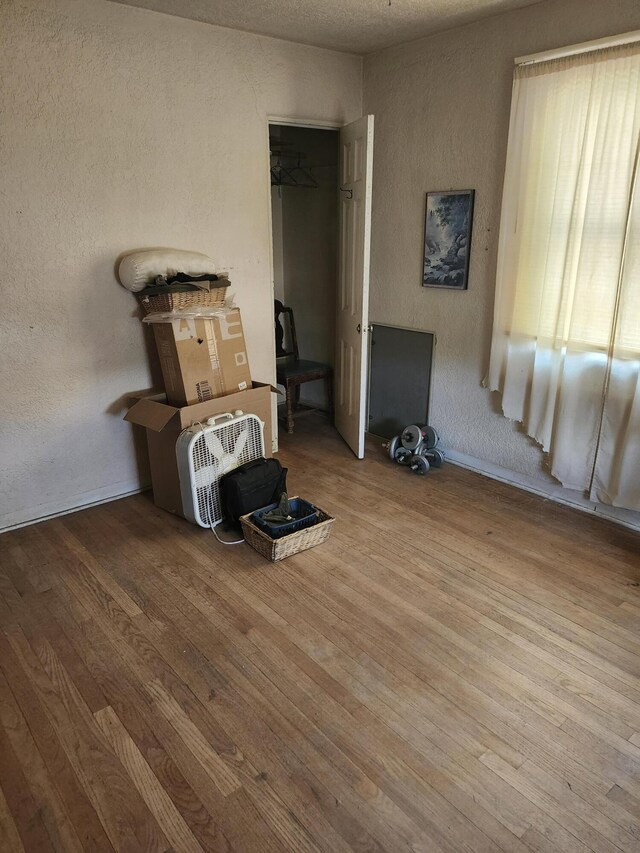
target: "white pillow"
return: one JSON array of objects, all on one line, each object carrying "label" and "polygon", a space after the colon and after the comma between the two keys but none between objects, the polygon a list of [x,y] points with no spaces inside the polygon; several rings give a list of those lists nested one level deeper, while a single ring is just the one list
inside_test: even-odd
[{"label": "white pillow", "polygon": [[124,256],[120,262],[118,270],[118,277],[123,286],[133,292],[137,292],[152,284],[156,276],[174,275],[181,272],[191,275],[200,275],[215,272],[215,265],[213,260],[204,254],[178,249],[152,249],[141,251],[134,251]]}]

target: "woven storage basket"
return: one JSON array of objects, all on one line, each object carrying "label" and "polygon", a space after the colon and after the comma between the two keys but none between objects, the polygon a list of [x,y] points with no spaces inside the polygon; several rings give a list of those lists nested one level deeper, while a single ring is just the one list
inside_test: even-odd
[{"label": "woven storage basket", "polygon": [[277,539],[273,539],[266,533],[261,530],[250,520],[252,513],[242,516],[240,520],[245,540],[252,547],[270,561],[275,562],[321,544],[328,539],[335,519],[322,510],[318,508],[319,520],[314,526],[303,529]]},{"label": "woven storage basket", "polygon": [[176,286],[163,292],[149,293],[144,290],[138,294],[141,305],[147,314],[200,307],[222,307],[225,301],[228,284],[223,286],[213,287],[208,291],[182,285]]}]

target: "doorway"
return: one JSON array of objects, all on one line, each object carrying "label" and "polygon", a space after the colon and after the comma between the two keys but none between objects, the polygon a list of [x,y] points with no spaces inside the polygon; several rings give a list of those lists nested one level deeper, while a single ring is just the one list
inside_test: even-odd
[{"label": "doorway", "polygon": [[[328,408],[332,399],[335,427],[356,456],[363,459],[367,400],[369,262],[371,221],[374,116],[366,115],[339,128],[316,127],[273,119],[268,126],[269,130],[274,286],[276,305],[293,301],[297,307],[301,331],[299,353],[283,381],[287,383],[288,432],[293,431],[291,385],[309,384],[313,377],[295,366],[306,353],[321,347],[326,361],[314,365],[335,374],[335,394],[326,384],[323,399],[318,400],[319,389],[299,391],[301,401]],[[277,342],[284,332],[278,322],[274,332]],[[295,316],[292,306],[287,306],[289,319]]]},{"label": "doorway", "polygon": [[[335,367],[337,290],[338,286],[338,204],[340,135],[337,128],[317,128],[271,123],[269,129],[274,295],[276,302],[292,310],[291,314],[281,313],[279,319],[284,335],[284,349],[290,353],[296,342],[292,339],[291,316],[294,320],[299,360]],[[294,413],[294,420],[311,411],[332,412],[331,383],[323,378],[302,382],[297,393],[298,407]],[[285,388],[279,384],[278,405],[280,432],[286,422]],[[276,367],[282,364],[282,359],[276,359]]]}]

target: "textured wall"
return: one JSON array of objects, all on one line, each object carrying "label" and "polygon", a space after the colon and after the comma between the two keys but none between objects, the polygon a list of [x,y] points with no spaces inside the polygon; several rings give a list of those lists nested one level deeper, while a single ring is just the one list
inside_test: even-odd
[{"label": "textured wall", "polygon": [[[499,218],[508,129],[513,59],[517,56],[640,28],[640,7],[637,0],[554,0],[511,12],[364,58],[364,111],[375,115],[374,185],[370,320],[431,331],[437,334],[431,417],[447,448],[511,471],[545,487],[551,480],[542,468],[543,456],[534,442],[499,414],[499,398],[480,387],[489,362]],[[476,188],[469,290],[465,293],[421,288],[425,194],[427,190]]]},{"label": "textured wall", "polygon": [[134,489],[140,480],[131,427],[121,421],[124,394],[151,386],[150,354],[133,297],[116,283],[113,268],[118,253],[134,247],[164,245],[206,252],[230,273],[244,321],[252,370],[256,379],[273,380],[272,292],[270,262],[267,114],[348,122],[361,113],[361,60],[355,57],[249,35],[99,0],[2,0],[0,133],[0,206],[4,296],[0,313],[3,356],[0,366],[0,527]]}]

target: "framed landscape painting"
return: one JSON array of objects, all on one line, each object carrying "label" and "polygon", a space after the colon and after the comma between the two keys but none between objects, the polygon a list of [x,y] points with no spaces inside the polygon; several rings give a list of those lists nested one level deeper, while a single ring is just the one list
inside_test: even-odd
[{"label": "framed landscape painting", "polygon": [[456,191],[428,192],[426,203],[424,260],[423,275],[423,286],[462,290],[467,289],[474,200],[474,190],[454,190]]}]

